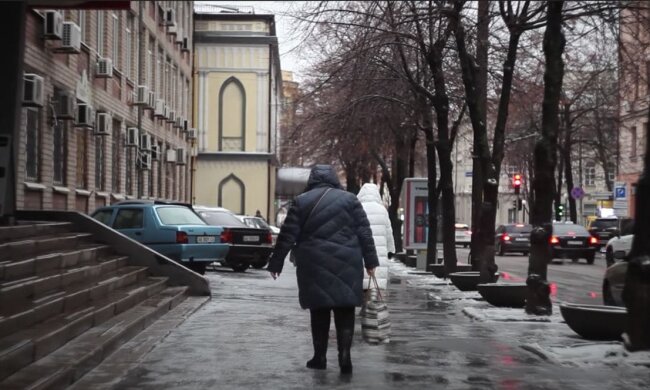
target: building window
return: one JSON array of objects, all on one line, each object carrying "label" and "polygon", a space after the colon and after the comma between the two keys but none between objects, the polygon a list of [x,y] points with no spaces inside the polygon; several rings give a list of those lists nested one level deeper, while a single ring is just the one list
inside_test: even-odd
[{"label": "building window", "polygon": [[134,46],[132,41],[134,34],[132,34],[133,28],[133,24],[134,20],[133,16],[129,14],[127,22],[127,28],[125,29],[126,45],[126,56],[125,60],[126,64],[125,65],[127,77],[132,80],[134,79],[133,60],[132,62],[133,55],[132,51]]},{"label": "building window", "polygon": [[78,130],[76,133],[77,153],[76,154],[76,187],[82,189],[87,189],[87,166],[88,162],[87,153],[87,144],[88,140],[87,138],[88,132],[85,130]]},{"label": "building window", "polygon": [[28,179],[38,181],[40,178],[40,171],[39,167],[40,163],[40,138],[41,134],[40,123],[40,110],[31,108],[27,109],[26,132],[26,175]]},{"label": "building window", "polygon": [[637,155],[637,128],[633,126],[630,130],[631,134],[630,141],[630,157],[634,159]]},{"label": "building window", "polygon": [[105,190],[105,142],[103,136],[95,136],[95,185],[96,189],[101,190]]},{"label": "building window", "polygon": [[218,206],[226,208],[239,214],[244,214],[245,188],[243,181],[233,174],[230,174],[219,183],[218,190]]},{"label": "building window", "polygon": [[245,143],[245,133],[246,99],[244,87],[236,77],[231,77],[225,81],[220,90],[219,97],[219,151],[243,151]]},{"label": "building window", "polygon": [[116,193],[120,193],[121,162],[122,150],[122,135],[120,129],[121,125],[119,121],[113,120],[112,143],[112,191]]},{"label": "building window", "polygon": [[78,19],[79,25],[81,32],[81,42],[85,43],[89,40],[87,38],[86,17],[86,11],[84,10],[79,10],[78,13]]},{"label": "building window", "polygon": [[117,70],[121,68],[119,60],[120,38],[121,33],[119,25],[119,18],[117,14],[113,13],[112,24],[113,31],[112,54],[112,58],[114,66]]},{"label": "building window", "polygon": [[97,11],[96,35],[97,42],[96,43],[96,48],[97,52],[100,57],[104,57],[104,32],[105,16],[103,11]]},{"label": "building window", "polygon": [[595,173],[596,171],[594,162],[587,162],[585,169],[585,185],[588,186],[595,186],[595,178],[596,174]]},{"label": "building window", "polygon": [[67,129],[62,120],[53,127],[53,183],[59,185],[66,185],[67,157]]}]

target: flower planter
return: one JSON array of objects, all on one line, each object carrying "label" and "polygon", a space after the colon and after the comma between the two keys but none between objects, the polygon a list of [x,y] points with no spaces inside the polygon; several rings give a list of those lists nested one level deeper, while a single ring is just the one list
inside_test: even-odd
[{"label": "flower planter", "polygon": [[488,284],[478,284],[477,289],[481,296],[489,303],[498,307],[507,307],[520,308],[525,307],[527,286],[525,283],[490,283]]},{"label": "flower planter", "polygon": [[[466,272],[458,272],[452,273],[448,275],[453,284],[461,291],[476,291],[479,283],[480,273],[479,271],[470,271]],[[498,272],[496,276],[498,279]]]},{"label": "flower planter", "polygon": [[627,313],[626,308],[614,306],[586,305],[578,304],[565,303],[560,305],[560,310],[563,317],[569,327],[575,332],[586,339],[593,340],[620,340],[624,329],[627,317]]},{"label": "flower planter", "polygon": [[[439,278],[443,278],[445,277],[444,272],[444,264],[430,264],[429,266],[434,275]],[[471,265],[469,264],[457,264],[456,267],[456,272],[464,272],[471,271]]]}]

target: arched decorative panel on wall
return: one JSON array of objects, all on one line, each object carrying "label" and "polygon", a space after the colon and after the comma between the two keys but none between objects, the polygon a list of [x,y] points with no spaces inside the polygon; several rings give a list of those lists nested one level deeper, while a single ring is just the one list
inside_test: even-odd
[{"label": "arched decorative panel on wall", "polygon": [[229,77],[223,84],[219,93],[219,151],[244,151],[245,143],[246,94],[243,84],[235,77]]},{"label": "arched decorative panel on wall", "polygon": [[238,214],[244,214],[245,186],[242,180],[232,173],[219,183],[218,198],[218,205]]}]

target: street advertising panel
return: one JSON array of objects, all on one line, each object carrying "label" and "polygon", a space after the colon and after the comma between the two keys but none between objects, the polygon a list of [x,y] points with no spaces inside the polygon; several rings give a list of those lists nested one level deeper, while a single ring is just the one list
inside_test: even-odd
[{"label": "street advertising panel", "polygon": [[425,178],[406,178],[403,183],[401,197],[401,201],[404,211],[404,248],[409,250],[418,249],[427,249],[428,225],[428,180]]}]

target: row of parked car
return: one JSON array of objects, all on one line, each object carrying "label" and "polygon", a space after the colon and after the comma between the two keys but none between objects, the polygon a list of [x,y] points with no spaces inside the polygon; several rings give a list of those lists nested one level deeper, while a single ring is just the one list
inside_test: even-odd
[{"label": "row of parked car", "polygon": [[130,200],[99,208],[92,213],[92,217],[125,235],[178,262],[198,273],[204,274],[208,265],[214,262],[230,267],[236,272],[243,272],[250,267],[259,269],[266,266],[278,233],[278,228],[268,225],[264,219],[257,217],[237,215],[227,209],[197,206],[186,204],[155,201]]}]

